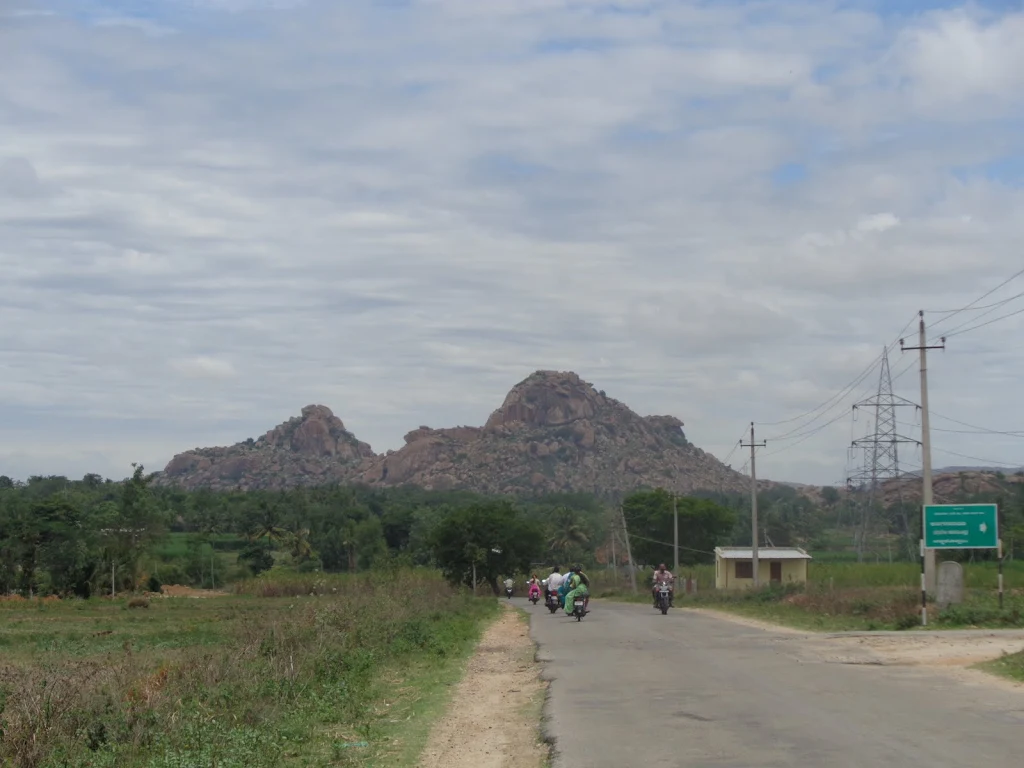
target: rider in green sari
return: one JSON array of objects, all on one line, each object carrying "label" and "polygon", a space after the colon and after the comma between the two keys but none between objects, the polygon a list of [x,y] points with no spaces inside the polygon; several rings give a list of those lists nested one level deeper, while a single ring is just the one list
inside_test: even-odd
[{"label": "rider in green sari", "polygon": [[574,598],[578,595],[582,597],[586,600],[589,596],[589,590],[587,586],[588,581],[582,573],[582,566],[576,564],[573,568],[568,580],[569,588],[565,596],[564,609],[567,615],[572,615]]}]

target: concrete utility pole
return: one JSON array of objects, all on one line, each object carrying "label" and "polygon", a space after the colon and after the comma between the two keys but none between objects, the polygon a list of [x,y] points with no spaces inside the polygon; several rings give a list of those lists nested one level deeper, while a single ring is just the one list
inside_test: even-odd
[{"label": "concrete utility pole", "polygon": [[[930,429],[927,378],[927,358],[926,353],[928,349],[945,349],[945,337],[941,337],[941,345],[927,345],[923,310],[919,310],[919,345],[915,347],[906,347],[902,338],[900,342],[901,351],[920,351],[920,367],[922,450],[922,508],[921,512],[922,528],[921,534],[922,548],[925,537],[923,526],[923,507],[933,504],[932,471],[930,441]],[[929,592],[934,593],[937,581],[936,554],[934,549],[924,549],[925,588]]]},{"label": "concrete utility pole", "polygon": [[627,526],[624,514],[624,508],[620,504],[620,516],[622,524],[627,555],[629,566],[629,570],[632,592],[637,593],[636,575],[636,571],[633,559],[631,554],[631,550]]},{"label": "concrete utility pole", "polygon": [[740,443],[741,447],[750,447],[751,453],[750,461],[751,467],[751,512],[753,585],[755,589],[759,587],[759,560],[757,492],[757,487],[755,463],[755,447],[766,447],[766,441],[762,441],[759,445],[755,440],[754,422],[751,422],[751,440],[749,444]]},{"label": "concrete utility pole", "polygon": [[678,516],[677,497],[673,493],[673,506],[674,528],[673,538],[674,546],[674,567],[673,572],[678,578],[679,566],[679,537]]}]

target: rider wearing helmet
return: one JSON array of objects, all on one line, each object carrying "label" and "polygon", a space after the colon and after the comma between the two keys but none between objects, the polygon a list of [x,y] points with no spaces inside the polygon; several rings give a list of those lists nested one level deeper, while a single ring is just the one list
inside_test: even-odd
[{"label": "rider wearing helmet", "polygon": [[674,577],[672,573],[668,571],[664,563],[660,563],[653,575],[652,595],[654,606],[657,607],[658,593],[659,586],[664,583],[669,586],[669,605],[673,606],[674,590]]}]

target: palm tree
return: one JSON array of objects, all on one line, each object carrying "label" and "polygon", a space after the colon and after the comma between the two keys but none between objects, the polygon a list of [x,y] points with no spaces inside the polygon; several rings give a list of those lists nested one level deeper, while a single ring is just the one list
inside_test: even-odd
[{"label": "palm tree", "polygon": [[276,543],[287,542],[290,538],[289,531],[283,526],[278,509],[264,501],[260,501],[260,517],[254,528],[250,531],[247,537],[250,542],[256,542],[265,539],[270,546]]},{"label": "palm tree", "polygon": [[202,539],[209,542],[211,549],[211,569],[210,573],[211,577],[211,588],[215,588],[215,551],[213,543],[213,535],[223,532],[223,526],[213,510],[206,510],[200,518],[198,526]]},{"label": "palm tree", "polygon": [[550,552],[566,557],[574,547],[584,547],[589,544],[590,539],[577,511],[562,506],[555,509],[552,514],[552,522],[554,526],[554,530],[548,542]]},{"label": "palm tree", "polygon": [[291,549],[291,555],[297,561],[301,562],[311,557],[313,552],[311,544],[309,540],[310,533],[310,529],[296,524],[289,533],[289,538]]}]

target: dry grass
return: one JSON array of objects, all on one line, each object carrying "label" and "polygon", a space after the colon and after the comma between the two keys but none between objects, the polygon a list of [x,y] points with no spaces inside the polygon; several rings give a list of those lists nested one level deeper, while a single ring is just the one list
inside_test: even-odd
[{"label": "dry grass", "polygon": [[[212,600],[166,599],[153,602],[148,610],[128,611],[128,602],[66,601],[61,605],[6,604],[0,638],[0,765],[16,768],[146,766],[218,765],[222,768],[260,768],[291,764],[326,764],[332,749],[329,733],[357,734],[366,740],[375,733],[374,689],[381,670],[410,658],[443,660],[463,652],[475,635],[479,619],[495,607],[487,601],[475,601],[453,592],[435,574],[394,573],[350,578],[345,590],[318,597],[257,598],[241,596]],[[273,590],[265,579],[256,594]]]}]

